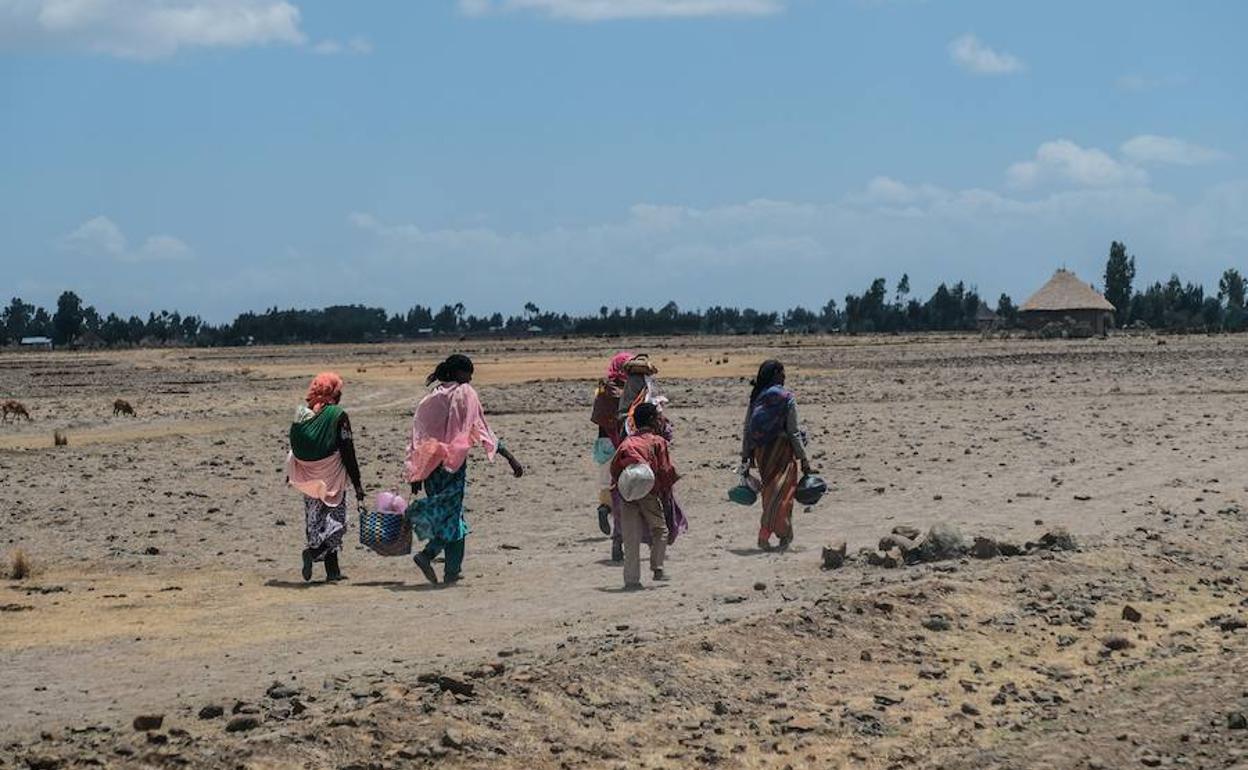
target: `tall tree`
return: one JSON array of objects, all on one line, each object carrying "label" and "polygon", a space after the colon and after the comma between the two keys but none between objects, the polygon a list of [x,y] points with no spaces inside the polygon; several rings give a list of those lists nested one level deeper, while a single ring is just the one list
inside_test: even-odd
[{"label": "tall tree", "polygon": [[1219,282],[1219,288],[1218,299],[1226,302],[1228,308],[1244,309],[1245,303],[1246,282],[1244,277],[1236,269],[1232,268],[1225,271]]},{"label": "tall tree", "polygon": [[908,274],[903,274],[897,283],[895,291],[895,297],[894,304],[898,306],[904,306],[910,293],[910,282]]},{"label": "tall tree", "polygon": [[81,299],[73,291],[66,291],[61,294],[58,300],[56,312],[52,320],[54,343],[59,346],[67,345],[72,342],[81,332],[83,321],[83,311]]},{"label": "tall tree", "polygon": [[93,306],[88,306],[83,309],[83,331],[98,334],[102,326],[103,321],[98,312]]},{"label": "tall tree", "polygon": [[35,307],[34,313],[30,320],[28,331],[29,335],[51,337],[53,333],[53,329],[52,316],[42,307]]},{"label": "tall tree", "polygon": [[30,334],[31,325],[36,312],[35,306],[24,301],[20,298],[14,296],[3,314],[3,321],[8,338],[14,341],[20,341],[21,338]]},{"label": "tall tree", "polygon": [[826,330],[830,330],[839,329],[843,320],[835,299],[829,299],[822,309],[820,319],[823,326]]},{"label": "tall tree", "polygon": [[1134,256],[1128,256],[1124,243],[1113,241],[1111,247],[1105,270],[1104,283],[1106,299],[1116,307],[1116,321],[1118,326],[1127,325],[1132,295],[1132,286],[1136,271]]},{"label": "tall tree", "polygon": [[996,312],[1002,323],[1009,327],[1014,327],[1017,323],[1019,310],[1008,294],[1002,293],[998,300]]},{"label": "tall tree", "polygon": [[433,317],[433,329],[437,332],[443,333],[457,331],[459,318],[454,306],[448,305],[444,305],[440,311]]}]

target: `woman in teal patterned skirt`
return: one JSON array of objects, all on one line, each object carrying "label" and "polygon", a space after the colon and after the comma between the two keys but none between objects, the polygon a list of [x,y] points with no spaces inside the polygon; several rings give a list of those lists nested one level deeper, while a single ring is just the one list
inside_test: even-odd
[{"label": "woman in teal patterned skirt", "polygon": [[482,446],[491,461],[497,453],[507,460],[516,478],[524,474],[523,467],[498,439],[488,425],[478,395],[472,386],[473,364],[466,356],[452,355],[429,376],[427,383],[433,387],[416,408],[405,464],[406,474],[414,496],[423,489],[427,496],[412,500],[407,512],[415,536],[428,544],[412,558],[429,583],[438,583],[432,564],[438,553],[445,553],[444,583],[453,583],[461,578],[466,536],[472,531],[463,516],[468,451],[474,446]]}]

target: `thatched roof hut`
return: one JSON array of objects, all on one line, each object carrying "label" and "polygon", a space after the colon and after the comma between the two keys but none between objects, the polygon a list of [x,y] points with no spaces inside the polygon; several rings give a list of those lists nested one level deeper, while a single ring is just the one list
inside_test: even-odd
[{"label": "thatched roof hut", "polygon": [[1112,322],[1115,307],[1104,296],[1082,281],[1072,272],[1059,268],[1050,280],[1021,306],[1020,315],[1025,325],[1036,328],[1052,322],[1061,323],[1072,321],[1076,324],[1087,327],[1095,334],[1103,334]]}]

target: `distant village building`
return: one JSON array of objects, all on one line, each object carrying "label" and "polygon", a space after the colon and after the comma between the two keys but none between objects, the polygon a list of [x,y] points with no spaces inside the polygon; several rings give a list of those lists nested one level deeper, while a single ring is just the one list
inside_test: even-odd
[{"label": "distant village building", "polygon": [[981,331],[985,331],[995,328],[1001,320],[998,314],[991,309],[986,303],[981,300],[977,311],[975,320],[977,329]]},{"label": "distant village building", "polygon": [[53,342],[51,338],[40,336],[32,336],[30,337],[25,337],[20,340],[20,345],[22,348],[53,350]]},{"label": "distant village building", "polygon": [[1103,335],[1112,325],[1115,308],[1104,296],[1082,281],[1072,272],[1060,268],[1050,280],[1020,307],[1020,317],[1024,326],[1031,329],[1037,329],[1049,323],[1062,323],[1068,320],[1090,329],[1093,334]]}]

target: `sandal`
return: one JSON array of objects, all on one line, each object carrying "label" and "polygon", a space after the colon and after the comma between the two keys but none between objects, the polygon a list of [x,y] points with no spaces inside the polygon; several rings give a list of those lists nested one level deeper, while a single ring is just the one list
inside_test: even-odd
[{"label": "sandal", "polygon": [[416,565],[421,571],[428,582],[435,585],[439,582],[435,571],[429,559],[422,553],[418,553],[413,556],[413,560]]}]

